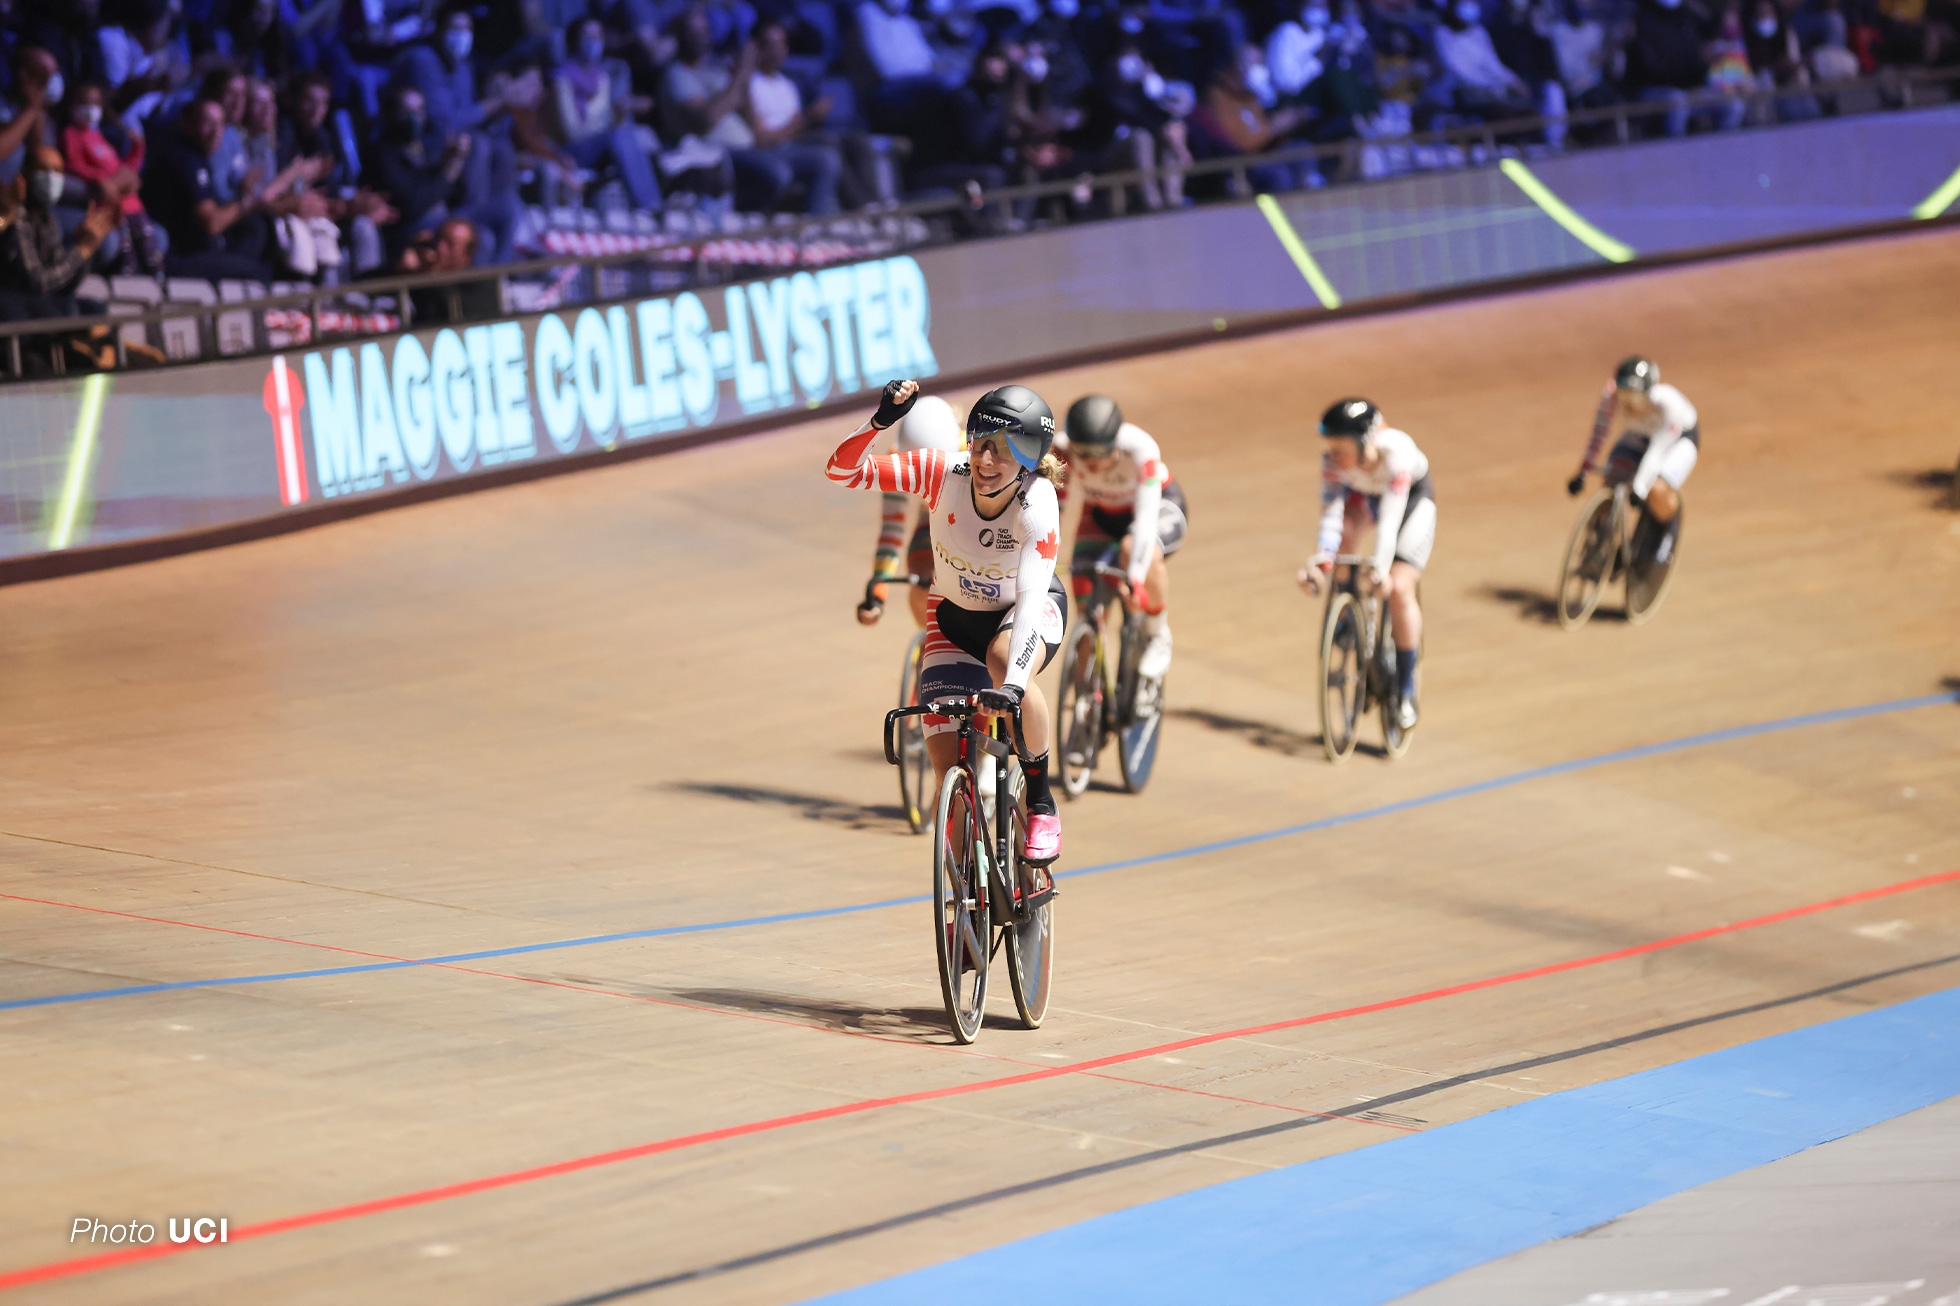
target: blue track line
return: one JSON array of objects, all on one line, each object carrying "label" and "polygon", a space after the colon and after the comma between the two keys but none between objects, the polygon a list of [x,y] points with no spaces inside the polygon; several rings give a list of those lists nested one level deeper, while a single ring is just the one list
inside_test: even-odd
[{"label": "blue track line", "polygon": [[[1172,861],[1324,830],[1576,772],[1750,737],[1956,703],[1960,693],[1949,692],[1801,715],[1698,734],[1531,769],[1359,811],[1151,855],[1061,872],[1059,880]],[[843,906],[690,925],[652,928],[457,954],[299,971],[151,984],[0,1001],[0,1010],[63,1004],[198,988],[227,987],[462,963],[610,943],[824,918],[928,901],[922,894]]]}]

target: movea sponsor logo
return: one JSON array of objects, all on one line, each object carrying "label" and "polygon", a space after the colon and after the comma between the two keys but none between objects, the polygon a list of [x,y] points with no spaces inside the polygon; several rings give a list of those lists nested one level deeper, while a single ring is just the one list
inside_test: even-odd
[{"label": "movea sponsor logo", "polygon": [[311,486],[329,498],[540,458],[549,458],[821,402],[831,395],[877,387],[889,375],[932,376],[940,369],[929,342],[930,303],[923,271],[906,255],[724,288],[706,297],[693,293],[403,336],[274,358],[264,387],[284,503],[305,502]]}]

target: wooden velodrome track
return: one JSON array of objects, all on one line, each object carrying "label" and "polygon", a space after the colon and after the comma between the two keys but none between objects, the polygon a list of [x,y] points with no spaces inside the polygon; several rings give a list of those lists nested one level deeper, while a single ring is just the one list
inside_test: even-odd
[{"label": "wooden velodrome track", "polygon": [[[0,1002],[174,983],[180,988],[0,1009],[0,1279],[111,1250],[68,1243],[75,1216],[126,1219],[226,1216],[231,1242],[22,1285],[31,1302],[785,1302],[875,1279],[1140,1201],[1327,1154],[1960,982],[1960,882],[1947,882],[1488,989],[1141,1056],[1145,1050],[1572,961],[1960,867],[1960,707],[1945,703],[1817,723],[1542,776],[1355,822],[1072,879],[1059,903],[1060,972],[1048,1027],[1019,1031],[1000,976],[995,1021],[968,1052],[944,1035],[925,909],[917,903],[404,968],[386,962],[809,912],[912,896],[927,887],[927,843],[904,835],[876,738],[909,625],[901,607],[868,632],[850,620],[871,550],[878,501],[826,485],[819,466],[851,423],[836,417],[733,443],[393,512],[269,541],[1,592]],[[1960,234],[1931,234],[1691,267],[1230,342],[1031,379],[1059,410],[1080,390],[1105,388],[1160,439],[1191,500],[1192,536],[1175,565],[1173,717],[1147,794],[1096,792],[1065,810],[1068,869],[1101,866],[1379,807],[1615,750],[1812,713],[1936,694],[1958,671],[1960,527],[1934,481],[1959,444]],[[1307,689],[1319,610],[1293,588],[1318,493],[1313,416],[1344,392],[1369,393],[1432,454],[1440,506],[1421,728],[1406,759],[1324,763]],[[1654,623],[1559,632],[1542,610],[1576,506],[1563,493],[1606,368],[1635,348],[1654,352],[1704,415],[1679,580]],[[229,985],[198,981],[373,966],[385,968]]]}]

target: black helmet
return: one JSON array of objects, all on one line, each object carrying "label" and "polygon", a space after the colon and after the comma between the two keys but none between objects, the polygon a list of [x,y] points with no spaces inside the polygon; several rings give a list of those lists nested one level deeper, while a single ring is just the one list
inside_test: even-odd
[{"label": "black helmet", "polygon": [[1014,459],[1024,468],[1033,470],[1050,451],[1055,432],[1052,410],[1035,392],[1021,385],[1011,384],[990,391],[981,397],[970,411],[966,426],[970,444],[987,435],[998,433],[1005,435]]},{"label": "black helmet", "polygon": [[1361,439],[1370,436],[1381,420],[1381,412],[1375,404],[1365,399],[1356,397],[1339,400],[1322,415],[1318,432],[1325,437],[1345,437]]},{"label": "black helmet", "polygon": [[1114,400],[1104,395],[1092,394],[1077,400],[1068,411],[1065,428],[1072,448],[1103,450],[1113,445],[1124,419],[1120,409]]},{"label": "black helmet", "polygon": [[1659,380],[1659,371],[1657,365],[1649,359],[1641,356],[1634,356],[1624,359],[1618,366],[1615,373],[1615,388],[1646,394]]}]

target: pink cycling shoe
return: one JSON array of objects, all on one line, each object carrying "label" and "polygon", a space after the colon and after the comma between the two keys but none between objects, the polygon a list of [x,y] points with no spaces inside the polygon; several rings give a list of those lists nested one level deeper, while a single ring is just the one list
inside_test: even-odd
[{"label": "pink cycling shoe", "polygon": [[1024,847],[1024,857],[1028,862],[1038,865],[1047,865],[1058,858],[1061,850],[1061,824],[1058,814],[1038,813],[1029,814],[1027,835]]}]

